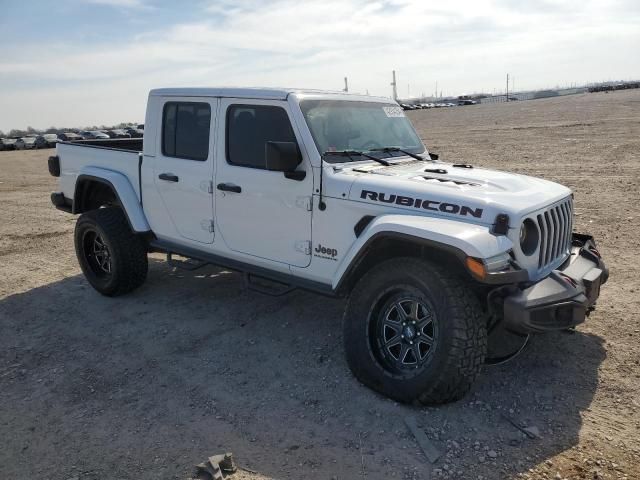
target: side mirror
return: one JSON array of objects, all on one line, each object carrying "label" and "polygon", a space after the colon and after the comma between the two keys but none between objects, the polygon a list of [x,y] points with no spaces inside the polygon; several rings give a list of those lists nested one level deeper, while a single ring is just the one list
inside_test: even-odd
[{"label": "side mirror", "polygon": [[430,155],[431,160],[437,160],[439,159],[439,155],[435,153],[429,152],[429,157]]},{"label": "side mirror", "polygon": [[291,172],[295,170],[302,160],[297,144],[294,142],[287,142],[267,141],[265,147],[266,169],[272,171]]}]

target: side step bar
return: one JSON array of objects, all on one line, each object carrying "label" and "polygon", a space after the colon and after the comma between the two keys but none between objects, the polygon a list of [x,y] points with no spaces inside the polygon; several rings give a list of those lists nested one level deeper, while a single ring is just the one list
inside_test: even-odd
[{"label": "side step bar", "polygon": [[246,289],[267,295],[277,297],[285,295],[297,289],[296,287],[291,285],[271,280],[244,272],[243,275],[243,282]]},{"label": "side step bar", "polygon": [[[267,295],[277,297],[285,295],[297,289],[295,286],[272,280],[245,272],[242,272],[244,287],[248,290]],[[184,256],[185,260],[177,260],[173,258],[174,252],[167,252],[166,256],[167,262],[170,266],[188,271],[193,271],[210,264],[208,262]]]},{"label": "side step bar", "polygon": [[[194,270],[206,265],[212,265],[236,271],[249,277],[244,282],[253,290],[270,295],[283,295],[295,289],[307,290],[331,297],[338,296],[337,291],[333,289],[331,284],[327,284],[301,278],[291,274],[272,270],[240,261],[177,244],[152,238],[149,242],[149,251],[166,254],[169,264],[178,268],[184,268],[188,270]],[[178,255],[187,259],[186,261],[176,260],[171,255]],[[263,282],[271,282],[266,287]],[[277,288],[269,287],[276,284]],[[257,279],[261,279],[259,286]]]}]

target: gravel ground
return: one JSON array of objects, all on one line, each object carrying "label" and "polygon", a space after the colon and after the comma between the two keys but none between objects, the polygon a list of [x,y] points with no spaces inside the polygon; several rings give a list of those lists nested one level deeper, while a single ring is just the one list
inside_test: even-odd
[{"label": "gravel ground", "polygon": [[[503,104],[409,112],[422,137],[443,159],[527,173],[564,183],[576,191],[577,230],[593,233],[612,272],[595,313],[574,333],[556,333],[535,337],[522,355],[506,365],[485,368],[475,389],[461,402],[436,408],[401,406],[362,387],[350,374],[342,353],[341,320],[343,302],[299,291],[278,299],[244,292],[240,275],[210,268],[187,273],[170,269],[160,256],[152,256],[148,282],[133,294],[115,299],[104,298],[91,289],[81,275],[74,255],[72,235],[75,218],[53,209],[48,198],[56,183],[46,172],[47,151],[0,153],[0,258],[3,272],[0,282],[0,479],[185,479],[193,466],[212,454],[233,451],[239,464],[258,473],[240,472],[231,478],[377,479],[640,478],[640,347],[638,259],[640,203],[640,91],[626,91]],[[444,456],[434,464],[429,463],[402,421],[412,415]],[[506,420],[505,416],[531,428],[538,438],[529,439]]]}]

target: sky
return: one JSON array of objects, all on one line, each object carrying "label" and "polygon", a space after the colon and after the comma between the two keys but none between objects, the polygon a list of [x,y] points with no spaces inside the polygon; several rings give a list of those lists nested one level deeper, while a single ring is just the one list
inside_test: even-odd
[{"label": "sky", "polygon": [[148,91],[153,88],[187,86],[278,86],[340,90],[348,76],[350,91],[390,97],[391,70],[396,70],[399,97],[434,93],[436,82],[443,95],[504,91],[507,72],[513,77],[516,90],[562,86],[607,80],[640,78],[640,0],[271,0],[167,1],[137,0],[0,0],[0,129],[60,126],[75,127],[143,121]]}]

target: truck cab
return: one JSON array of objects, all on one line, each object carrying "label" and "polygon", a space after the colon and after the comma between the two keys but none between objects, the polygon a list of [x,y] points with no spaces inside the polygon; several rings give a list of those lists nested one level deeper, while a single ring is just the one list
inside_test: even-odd
[{"label": "truck cab", "polygon": [[[312,229],[311,199],[314,179],[311,157],[304,147],[304,141],[288,97],[277,92],[258,91],[249,98],[239,92],[236,97],[199,96],[178,90],[161,90],[151,92],[147,111],[142,170],[142,202],[150,206],[146,211],[152,229],[159,240],[227,255],[240,261],[246,260],[286,272],[292,267],[307,267],[311,261],[308,252]],[[291,172],[271,170],[267,164],[266,143],[271,141],[271,149],[286,142],[295,147],[296,164]]]}]

